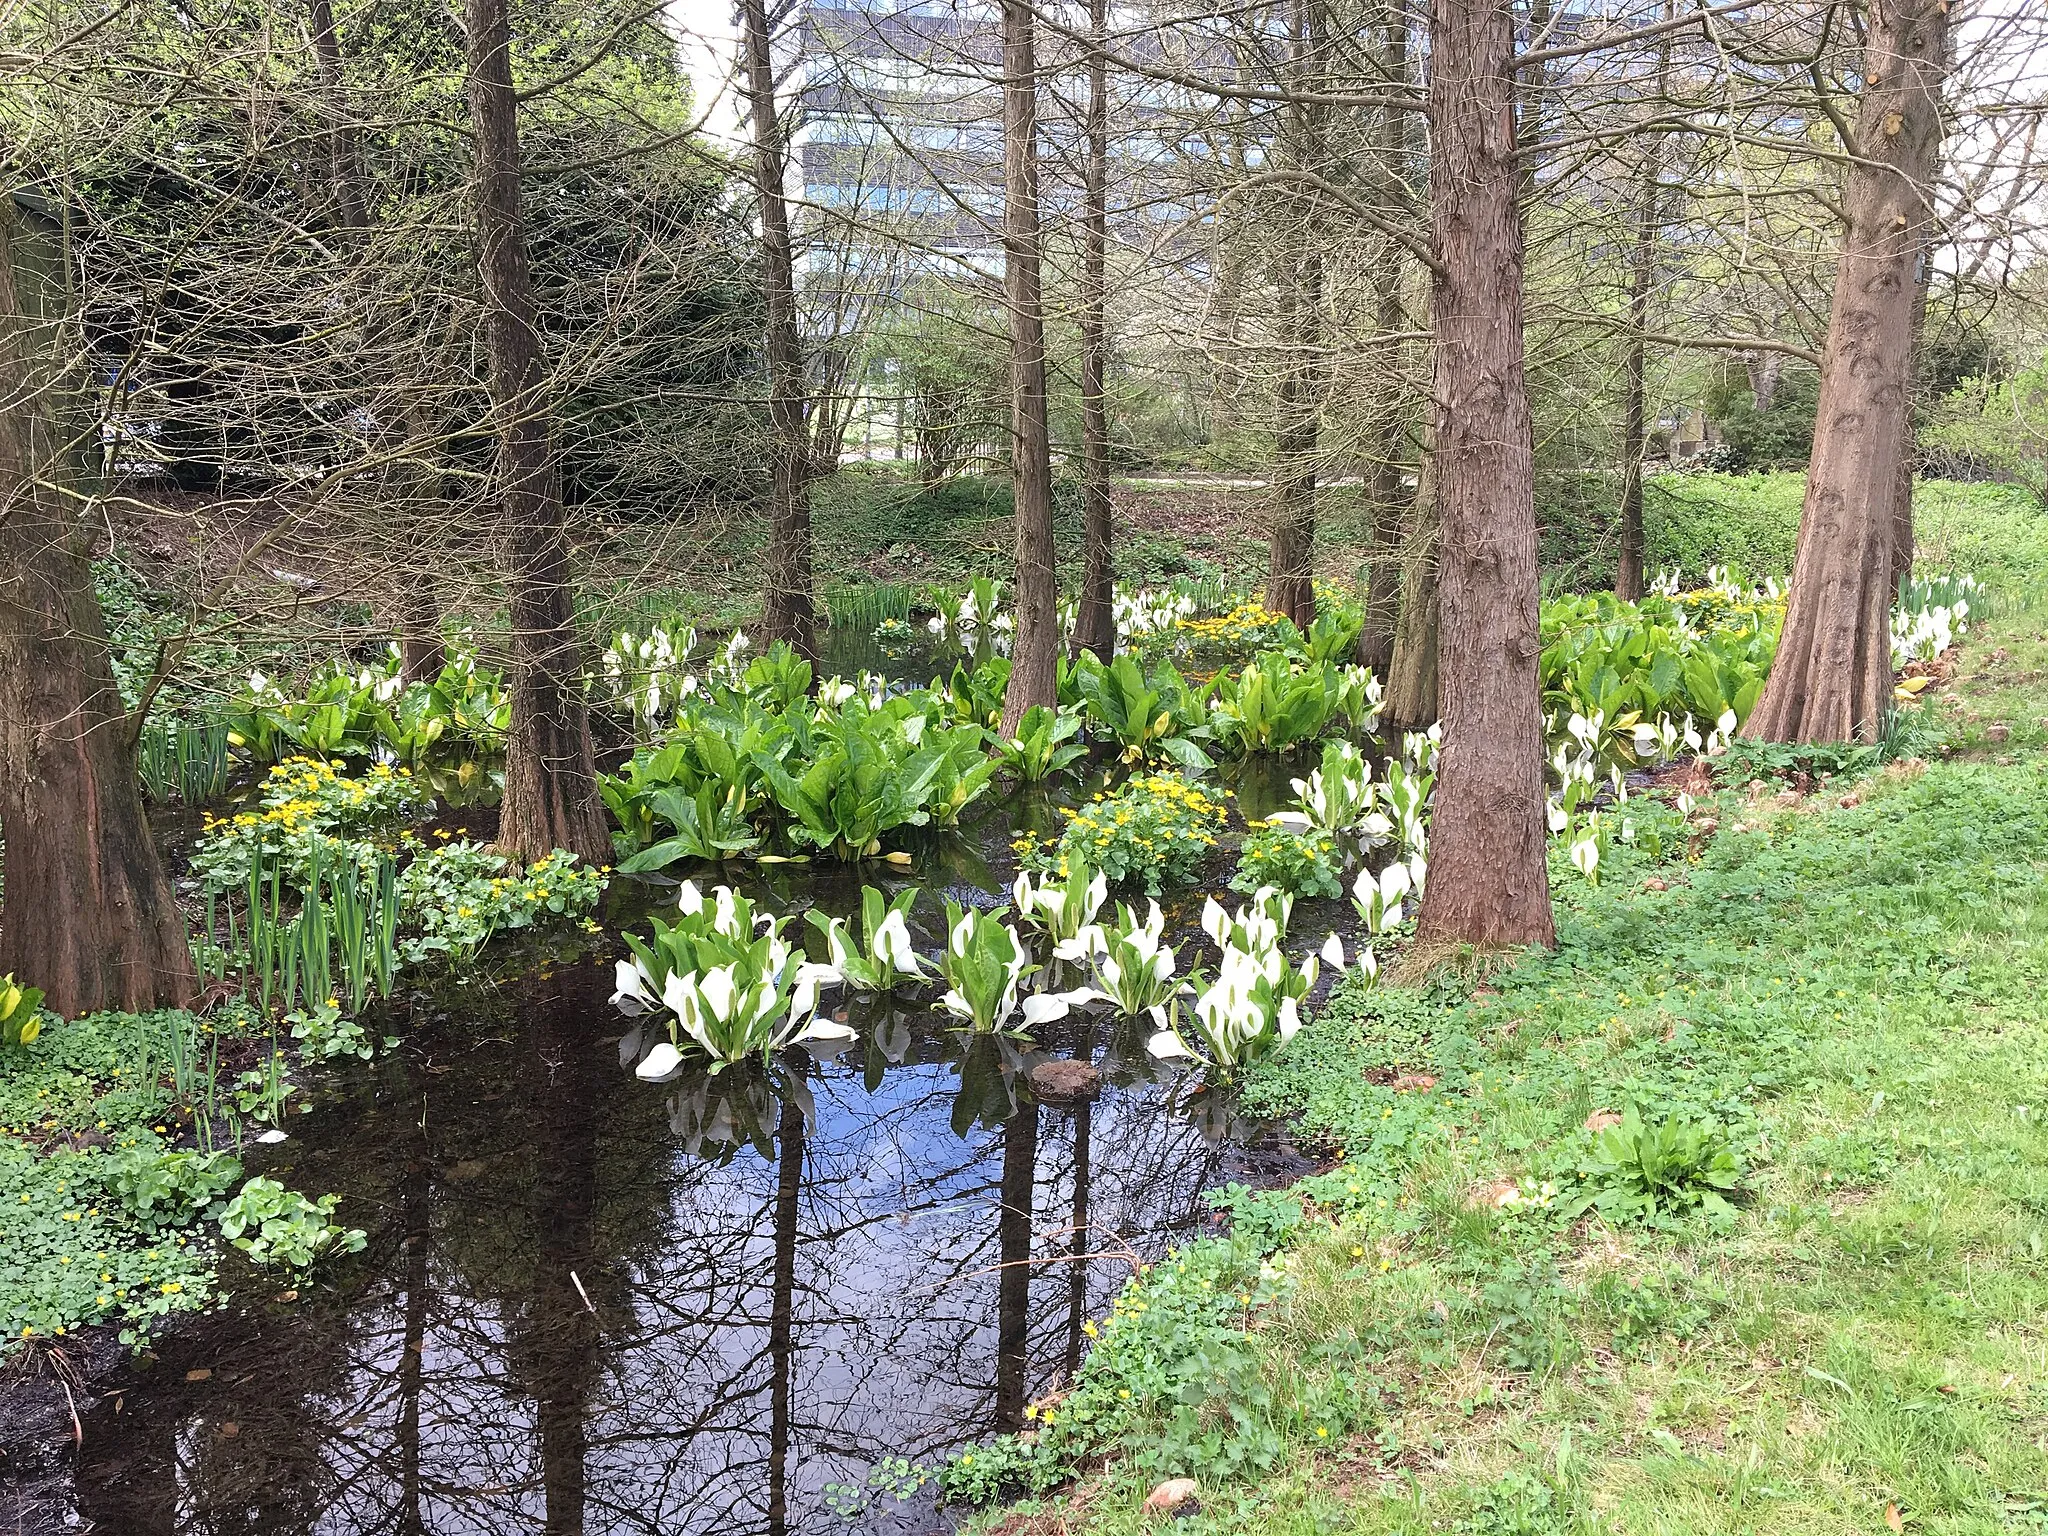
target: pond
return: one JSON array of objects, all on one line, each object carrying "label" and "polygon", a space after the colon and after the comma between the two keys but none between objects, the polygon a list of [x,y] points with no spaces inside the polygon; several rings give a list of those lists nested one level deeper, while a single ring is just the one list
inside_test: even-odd
[{"label": "pond", "polygon": [[[291,1116],[289,1142],[252,1151],[251,1168],[311,1192],[335,1191],[369,1248],[296,1295],[231,1259],[235,1304],[163,1331],[153,1361],[119,1377],[84,1412],[74,1508],[94,1528],[126,1533],[657,1532],[917,1532],[949,1527],[928,1486],[905,1500],[867,1486],[877,1466],[923,1463],[1024,1421],[1027,1403],[1064,1382],[1082,1357],[1083,1331],[1135,1269],[1214,1220],[1203,1193],[1229,1180],[1284,1182],[1306,1166],[1280,1139],[1235,1122],[1219,1096],[1180,1085],[1144,1051],[1145,1031],[1076,1016],[1025,1040],[961,1034],[922,1002],[847,1008],[859,1039],[835,1057],[791,1052],[776,1063],[647,1084],[632,1075],[642,1044],[611,1004],[610,936],[588,954],[415,995],[395,1048],[374,1063],[302,1072],[312,1111]],[[995,906],[1014,870],[1010,829],[1052,812],[1012,798],[919,850],[914,873],[891,866],[753,865],[736,882],[781,911],[854,909],[861,882],[918,886],[922,949],[936,948],[941,894]],[[1032,1075],[1050,1060],[1086,1061],[1100,1072],[1096,1096],[1075,1101]],[[667,891],[620,882],[611,918],[635,924]],[[1193,942],[1197,895],[1169,904],[1178,939]],[[1292,948],[1312,949],[1328,924],[1302,913]],[[1244,785],[1253,797],[1272,795],[1272,767]]]}]

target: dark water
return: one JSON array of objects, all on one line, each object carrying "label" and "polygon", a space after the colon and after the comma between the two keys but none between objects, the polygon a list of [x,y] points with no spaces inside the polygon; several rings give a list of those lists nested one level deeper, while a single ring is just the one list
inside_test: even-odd
[{"label": "dark water", "polygon": [[[607,934],[584,957],[552,963],[496,959],[502,979],[445,984],[399,1009],[402,1045],[375,1063],[300,1072],[313,1112],[291,1116],[289,1143],[250,1150],[250,1167],[310,1193],[334,1191],[370,1245],[292,1296],[231,1253],[222,1270],[234,1301],[162,1331],[155,1354],[84,1408],[75,1513],[89,1529],[147,1536],[646,1533],[921,1532],[949,1526],[929,1487],[905,1500],[867,1489],[869,1471],[891,1457],[934,1467],[948,1451],[1021,1423],[1029,1400],[1067,1380],[1083,1355],[1083,1331],[1134,1270],[1212,1220],[1203,1192],[1233,1177],[1266,1183],[1301,1171],[1290,1151],[1232,1119],[1227,1100],[1160,1076],[1137,1031],[1074,1019],[1028,1041],[962,1035],[920,1002],[848,1007],[861,1038],[849,1051],[646,1084],[633,1077],[634,1039],[608,1000],[619,940]],[[914,865],[746,864],[692,872],[702,885],[727,879],[773,910],[854,912],[862,883],[919,889],[920,948],[939,947],[942,896],[987,907],[1006,900],[1019,832],[1057,833],[1060,809],[1114,784],[1127,769],[1101,761],[1055,789],[990,797],[959,830],[907,834]],[[962,650],[919,629],[905,644],[833,629],[821,674],[870,670],[910,686],[949,673]],[[1222,770],[1247,818],[1277,810],[1310,762],[1261,759]],[[1090,1060],[1104,1075],[1099,1098],[1076,1106],[1037,1102],[1031,1068],[1056,1057]],[[1227,848],[1207,885],[1165,903],[1185,971],[1207,948],[1195,927],[1204,891],[1222,891]],[[669,888],[618,882],[611,923],[638,926]],[[1292,948],[1313,949],[1339,909],[1303,903]],[[435,822],[488,838],[495,813],[476,806]],[[168,814],[159,829],[176,853],[197,827]]]},{"label": "dark water", "polygon": [[[1298,1172],[1287,1152],[1251,1153],[1213,1094],[1176,1101],[1143,1050],[1143,1034],[1070,1020],[1033,1043],[963,1036],[918,1004],[850,1010],[861,1039],[835,1060],[793,1052],[777,1063],[651,1085],[633,1078],[609,995],[616,941],[605,937],[587,958],[416,999],[399,1048],[372,1065],[302,1072],[317,1108],[291,1118],[289,1143],[251,1151],[251,1166],[308,1192],[334,1191],[370,1246],[289,1301],[275,1299],[279,1281],[228,1259],[233,1305],[165,1330],[155,1360],[87,1409],[75,1486],[76,1512],[96,1530],[142,1533],[765,1533],[944,1529],[928,1488],[908,1502],[865,1492],[869,1470],[890,1456],[933,1465],[949,1450],[1018,1423],[1030,1398],[1062,1383],[1082,1355],[1082,1331],[1134,1269],[1210,1220],[1203,1192],[1228,1179]],[[936,948],[940,892],[992,906],[1012,874],[1011,828],[1054,820],[1051,801],[1022,798],[992,806],[965,831],[933,836],[915,867],[747,866],[743,883],[781,909],[853,907],[862,883],[918,883],[925,951]],[[1087,1058],[1105,1074],[1099,1100],[1065,1108],[1034,1101],[1030,1068],[1057,1056]],[[1298,915],[1296,947],[1313,948],[1327,925]],[[1184,943],[1200,894],[1172,905]],[[1251,781],[1260,796],[1285,789],[1284,767]]]}]

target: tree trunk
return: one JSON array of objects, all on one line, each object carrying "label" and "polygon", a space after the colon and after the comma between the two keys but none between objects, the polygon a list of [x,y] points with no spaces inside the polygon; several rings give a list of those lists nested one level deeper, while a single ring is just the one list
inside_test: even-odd
[{"label": "tree trunk", "polygon": [[401,679],[406,684],[436,681],[446,664],[446,648],[442,633],[437,584],[431,569],[421,568],[411,572],[399,596],[398,623],[400,637]]},{"label": "tree trunk", "polygon": [[1090,0],[1091,53],[1084,175],[1084,226],[1080,308],[1084,571],[1073,642],[1075,652],[1088,651],[1107,663],[1115,649],[1113,538],[1113,513],[1109,461],[1109,425],[1106,392],[1108,352],[1106,277],[1107,230],[1108,80],[1106,50],[1107,0]]},{"label": "tree trunk", "polygon": [[[1641,600],[1645,587],[1646,541],[1643,521],[1644,461],[1647,432],[1646,375],[1646,336],[1655,274],[1663,165],[1661,137],[1652,135],[1645,144],[1642,176],[1638,191],[1637,229],[1630,265],[1628,316],[1629,323],[1624,360],[1624,401],[1621,452],[1620,543],[1615,589],[1617,597],[1630,602]],[[1669,39],[1659,44],[1658,101],[1664,98],[1663,83],[1668,75]]]},{"label": "tree trunk", "polygon": [[498,847],[509,856],[532,861],[559,847],[593,863],[607,860],[611,847],[599,793],[569,584],[570,551],[553,454],[520,187],[520,162],[506,0],[467,0],[468,94],[474,132],[478,255],[491,395],[498,431],[497,469],[512,632],[511,709]]},{"label": "tree trunk", "polygon": [[1911,325],[1912,344],[1906,451],[1900,456],[1894,495],[1890,569],[1887,586],[1895,602],[1912,570],[1915,552],[1913,501],[1919,465],[1917,435],[1912,421],[1910,393],[1916,393],[1921,382],[1922,342],[1931,284],[1931,253],[1924,249],[1916,262],[1917,275]]},{"label": "tree trunk", "polygon": [[1207,440],[1212,449],[1235,437],[1240,429],[1245,382],[1241,352],[1240,329],[1245,258],[1236,235],[1237,209],[1233,203],[1216,208],[1210,256],[1214,273],[1202,326],[1204,344],[1213,364]]},{"label": "tree trunk", "polygon": [[1317,510],[1317,464],[1320,394],[1312,352],[1320,346],[1321,256],[1306,248],[1296,253],[1282,279],[1288,289],[1286,332],[1290,344],[1278,386],[1276,404],[1280,419],[1274,479],[1274,508],[1265,607],[1305,629],[1314,622],[1313,557]]},{"label": "tree trunk", "polygon": [[1783,354],[1775,352],[1750,352],[1745,355],[1745,368],[1755,407],[1759,412],[1769,411],[1782,370]]},{"label": "tree trunk", "polygon": [[1439,610],[1437,584],[1438,535],[1433,447],[1425,440],[1419,473],[1419,481],[1403,543],[1400,612],[1383,698],[1382,721],[1397,729],[1425,729],[1439,721],[1438,676]]},{"label": "tree trunk", "polygon": [[[1399,618],[1402,530],[1411,517],[1412,503],[1406,483],[1407,439],[1402,383],[1408,349],[1404,343],[1387,353],[1385,390],[1371,488],[1372,522],[1368,560],[1365,622],[1358,641],[1357,658],[1383,680],[1390,676]],[[1373,272],[1376,303],[1376,327],[1381,336],[1408,330],[1403,288],[1406,265],[1401,244],[1387,237]],[[1385,42],[1389,88],[1397,90],[1409,80],[1409,21],[1405,0],[1394,0],[1387,10]],[[1386,139],[1389,180],[1405,187],[1410,169],[1409,127],[1413,114],[1390,106],[1383,114],[1382,131]]]},{"label": "tree trunk", "polygon": [[[1317,519],[1319,426],[1322,403],[1321,320],[1324,275],[1318,202],[1314,192],[1303,192],[1298,211],[1300,226],[1287,234],[1283,257],[1283,337],[1286,347],[1276,393],[1278,424],[1274,478],[1275,503],[1265,607],[1305,630],[1314,622],[1313,561]],[[1325,170],[1322,107],[1296,100],[1286,108],[1286,152],[1297,168],[1319,175]],[[1294,0],[1293,73],[1310,89],[1319,83],[1324,30],[1315,0]]]},{"label": "tree trunk", "polygon": [[1901,459],[1909,455],[1911,367],[1918,264],[1933,227],[1931,184],[1941,133],[1939,101],[1946,66],[1947,0],[1875,0],[1869,10],[1863,92],[1844,197],[1847,220],[1823,354],[1815,439],[1781,643],[1761,698],[1742,731],[1753,740],[1831,742],[1875,738],[1891,695],[1889,633]]},{"label": "tree trunk", "polygon": [[792,242],[784,179],[787,173],[787,149],[777,106],[766,0],[744,0],[741,9],[747,90],[753,139],[755,184],[760,203],[762,284],[766,310],[765,351],[769,381],[769,411],[774,441],[770,542],[762,638],[786,641],[809,659],[816,655],[809,486],[813,468],[803,348],[799,327]]},{"label": "tree trunk", "polygon": [[1039,185],[1036,143],[1036,61],[1030,0],[1003,0],[1005,194],[1004,233],[1006,302],[1009,311],[1012,382],[1012,471],[1015,526],[1015,608],[1012,668],[1006,688],[1001,731],[1013,735],[1024,712],[1034,705],[1054,706],[1060,641],[1054,555],[1047,384],[1041,280]]},{"label": "tree trunk", "polygon": [[1538,619],[1538,543],[1533,501],[1533,427],[1523,374],[1523,236],[1517,202],[1512,24],[1508,0],[1436,0],[1431,12],[1430,99],[1436,142],[1430,177],[1436,356],[1434,385],[1440,675],[1445,728],[1429,842],[1429,872],[1418,918],[1417,947],[1424,957],[1457,944],[1490,948],[1555,942],[1547,881]]},{"label": "tree trunk", "polygon": [[46,990],[46,1004],[64,1016],[182,1003],[191,996],[195,977],[176,899],[152,840],[136,773],[132,730],[113,677],[107,632],[92,581],[90,554],[96,519],[84,494],[79,438],[66,439],[63,423],[66,276],[61,236],[0,192],[0,844],[4,844],[5,905],[0,905],[0,972]]}]

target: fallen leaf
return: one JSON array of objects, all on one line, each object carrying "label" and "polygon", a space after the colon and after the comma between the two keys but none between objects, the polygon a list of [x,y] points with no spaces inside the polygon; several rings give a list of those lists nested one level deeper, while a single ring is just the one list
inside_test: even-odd
[{"label": "fallen leaf", "polygon": [[1512,1204],[1519,1195],[1519,1188],[1515,1181],[1506,1178],[1479,1183],[1468,1193],[1467,1209],[1481,1209],[1485,1208],[1502,1209]]},{"label": "fallen leaf", "polygon": [[1904,1521],[1896,1503],[1888,1503],[1885,1509],[1884,1516],[1885,1523],[1890,1530],[1896,1533],[1902,1533],[1904,1529]]},{"label": "fallen leaf", "polygon": [[1144,1501],[1143,1510],[1146,1515],[1170,1513],[1195,1498],[1199,1490],[1196,1479],[1183,1477],[1163,1481],[1154,1488]]}]

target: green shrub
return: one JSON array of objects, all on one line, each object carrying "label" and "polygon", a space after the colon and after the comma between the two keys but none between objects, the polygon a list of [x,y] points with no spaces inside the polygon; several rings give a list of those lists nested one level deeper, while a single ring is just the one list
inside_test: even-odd
[{"label": "green shrub", "polygon": [[399,877],[398,885],[404,928],[417,935],[402,940],[402,954],[411,965],[438,954],[460,960],[472,957],[495,933],[530,928],[546,916],[586,918],[606,888],[605,872],[583,864],[574,855],[559,849],[524,868],[490,848],[464,839],[420,851]]},{"label": "green shrub", "polygon": [[366,1245],[366,1234],[360,1229],[341,1229],[331,1220],[340,1198],[330,1193],[312,1201],[272,1179],[251,1178],[220,1213],[221,1232],[256,1264],[280,1264],[295,1272],[305,1272],[319,1257],[361,1251]]},{"label": "green shrub", "polygon": [[1721,1125],[1674,1111],[1647,1122],[1637,1107],[1629,1106],[1618,1123],[1599,1130],[1577,1169],[1581,1189],[1562,1209],[1567,1219],[1593,1208],[1612,1221],[1659,1226],[1701,1211],[1718,1225],[1732,1221],[1735,1212],[1728,1197],[1740,1188],[1743,1170]]}]

